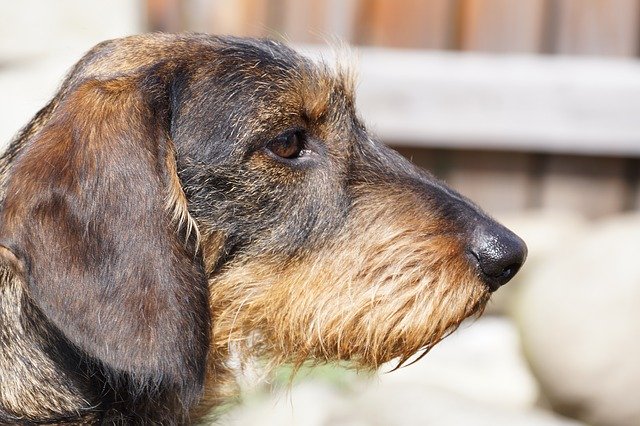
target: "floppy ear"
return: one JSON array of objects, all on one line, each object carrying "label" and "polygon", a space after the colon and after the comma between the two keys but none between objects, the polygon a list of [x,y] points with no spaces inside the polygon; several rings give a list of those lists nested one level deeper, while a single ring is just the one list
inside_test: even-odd
[{"label": "floppy ear", "polygon": [[176,171],[174,149],[168,135],[169,111],[168,96],[155,89],[139,89],[149,82],[132,78],[118,78],[106,81],[89,80],[71,89],[58,105],[48,123],[32,138],[12,166],[0,219],[0,239],[5,258],[14,256],[27,285],[29,295],[46,316],[73,344],[108,367],[111,373],[125,373],[130,381],[147,389],[168,386],[180,392],[180,400],[187,404],[197,398],[202,388],[209,341],[210,320],[206,279],[196,237]]}]

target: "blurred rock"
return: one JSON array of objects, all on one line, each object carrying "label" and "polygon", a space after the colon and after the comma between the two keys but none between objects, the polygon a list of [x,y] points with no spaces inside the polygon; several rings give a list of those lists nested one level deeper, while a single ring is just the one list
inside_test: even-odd
[{"label": "blurred rock", "polygon": [[[439,344],[426,356],[417,363],[390,373],[380,375],[380,387],[393,386],[402,386],[435,387],[477,401],[515,409],[526,409],[534,406],[539,397],[538,386],[521,354],[520,341],[515,327],[512,322],[504,318],[494,317],[485,317],[473,322],[465,322],[459,330]],[[391,364],[382,368],[382,372],[391,370],[395,365]]]},{"label": "blurred rock", "polygon": [[635,215],[608,220],[591,226],[581,239],[565,240],[564,236],[558,236],[562,247],[546,255],[546,262],[538,264],[535,274],[525,274],[516,312],[526,354],[550,404],[558,411],[584,420],[595,425],[625,426],[640,425],[640,330],[640,247],[640,216]]},{"label": "blurred rock", "polygon": [[[418,425],[439,426],[464,425],[487,426],[579,426],[580,423],[560,418],[547,412],[533,409],[525,410],[509,409],[463,397],[440,389],[415,385],[411,386],[395,385],[373,390],[360,398],[349,414],[344,414],[342,418],[344,422],[337,421],[328,424],[343,426],[361,424],[380,426],[414,426]],[[362,423],[354,423],[356,418]]]},{"label": "blurred rock", "polygon": [[[238,407],[233,411],[222,417],[216,424],[231,426],[295,426],[299,425],[310,426],[318,426],[329,425],[334,417],[345,410],[349,400],[336,389],[325,383],[316,381],[303,383],[294,387],[290,392],[282,392],[278,394],[270,394],[254,396],[244,401],[243,405]],[[340,423],[344,425],[356,426],[366,425],[366,423]]]},{"label": "blurred rock", "polygon": [[[580,425],[533,408],[538,396],[537,387],[520,354],[520,346],[515,327],[506,318],[484,318],[473,324],[467,324],[435,348],[424,358],[415,364],[387,374],[382,373],[377,379],[358,378],[350,387],[330,385],[339,381],[324,381],[316,379],[299,384],[288,393],[251,397],[241,406],[220,420],[220,425],[267,426],[274,425],[390,426],[440,425],[543,426]],[[393,368],[393,364],[383,367],[382,372]]]},{"label": "blurred rock", "polygon": [[587,228],[588,224],[584,217],[576,213],[565,211],[535,211],[531,212],[498,216],[498,220],[517,234],[526,242],[529,252],[524,266],[514,279],[494,294],[491,299],[485,312],[487,314],[508,314],[515,299],[525,283],[531,275],[536,274],[539,267],[547,261],[550,256],[563,245],[572,240],[581,236]]},{"label": "blurred rock", "polygon": [[463,425],[490,426],[580,426],[581,423],[564,419],[542,410],[506,408],[464,397],[452,392],[418,384],[402,384],[398,383],[373,385],[367,392],[356,396],[348,396],[321,383],[316,382],[303,384],[294,388],[290,394],[283,394],[270,398],[263,398],[249,402],[241,409],[231,413],[219,421],[219,425],[238,426],[414,426],[419,425],[440,426]]}]

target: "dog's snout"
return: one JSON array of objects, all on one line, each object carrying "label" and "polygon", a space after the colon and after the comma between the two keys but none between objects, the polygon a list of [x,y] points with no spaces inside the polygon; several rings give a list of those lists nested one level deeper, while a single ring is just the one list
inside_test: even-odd
[{"label": "dog's snout", "polygon": [[478,225],[474,230],[468,250],[471,260],[475,265],[481,278],[491,291],[495,291],[513,278],[525,261],[527,254],[527,247],[523,240],[506,228],[496,223]]}]

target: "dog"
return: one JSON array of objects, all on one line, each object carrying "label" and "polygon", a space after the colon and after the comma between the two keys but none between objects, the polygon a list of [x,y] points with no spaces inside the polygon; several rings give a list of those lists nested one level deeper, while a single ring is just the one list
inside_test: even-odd
[{"label": "dog", "polygon": [[491,294],[513,277],[525,260],[527,249],[523,241],[465,198],[373,138],[355,111],[353,73],[346,67],[317,63],[274,41],[192,34],[150,34],[103,42],[87,53],[72,69],[56,95],[17,136],[0,160],[0,418],[2,424],[182,424],[194,422],[225,401],[234,389],[234,360],[260,359],[271,365],[348,361],[353,367],[373,369],[396,358],[399,366],[433,347],[469,316],[480,315]]}]

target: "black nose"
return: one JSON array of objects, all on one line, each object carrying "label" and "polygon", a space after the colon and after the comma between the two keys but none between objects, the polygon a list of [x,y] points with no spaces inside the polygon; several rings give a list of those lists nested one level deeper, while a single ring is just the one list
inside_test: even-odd
[{"label": "black nose", "polygon": [[527,253],[527,247],[523,240],[506,228],[495,222],[480,224],[474,229],[469,247],[469,252],[471,259],[475,264],[481,278],[491,291],[495,291],[510,280],[518,271],[526,259]]}]

